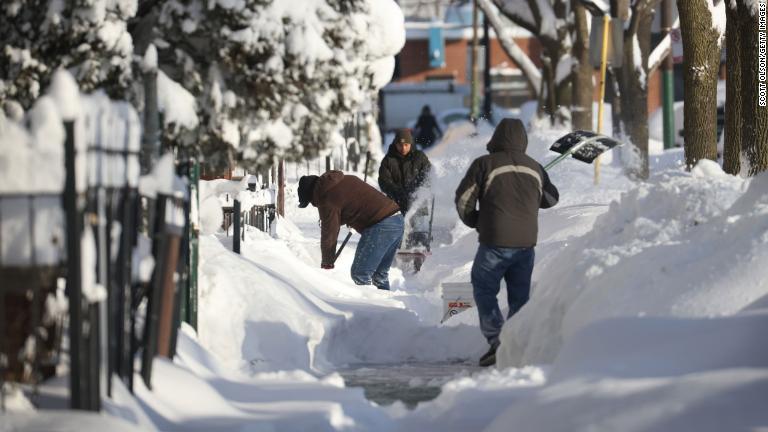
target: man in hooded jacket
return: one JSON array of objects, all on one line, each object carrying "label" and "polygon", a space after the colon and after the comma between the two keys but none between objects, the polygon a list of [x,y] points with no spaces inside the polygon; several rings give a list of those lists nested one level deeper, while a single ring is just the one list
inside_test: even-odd
[{"label": "man in hooded jacket", "polygon": [[384,193],[398,204],[404,216],[411,207],[414,194],[418,188],[425,184],[430,171],[431,165],[426,155],[413,147],[412,133],[407,129],[398,129],[394,139],[380,165],[378,181],[381,189]]},{"label": "man in hooded jacket", "polygon": [[506,319],[510,318],[528,301],[538,232],[538,209],[554,207],[559,198],[559,193],[540,164],[525,154],[527,146],[527,135],[521,120],[508,118],[501,121],[487,145],[488,155],[482,156],[473,161],[456,191],[455,202],[460,219],[468,226],[477,230],[479,234],[479,245],[471,272],[474,299],[478,310],[481,331],[490,345],[488,352],[480,358],[480,366],[489,366],[495,364],[495,354],[500,342],[499,337],[504,321],[496,299],[500,288],[500,282],[503,277],[506,283],[509,311]]},{"label": "man in hooded jacket", "polygon": [[298,189],[299,207],[304,209],[310,203],[317,207],[319,213],[321,226],[321,247],[322,257],[321,268],[333,269],[336,257],[336,244],[341,225],[346,224],[361,234],[351,268],[351,277],[357,285],[373,285],[380,289],[389,290],[388,273],[403,235],[403,217],[397,204],[356,176],[344,174],[340,171],[329,171],[318,177],[314,175],[300,177]]}]

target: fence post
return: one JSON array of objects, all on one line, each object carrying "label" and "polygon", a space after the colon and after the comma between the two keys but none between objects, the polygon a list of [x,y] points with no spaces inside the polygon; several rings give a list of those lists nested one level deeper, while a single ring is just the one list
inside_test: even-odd
[{"label": "fence post", "polygon": [[283,217],[285,216],[285,163],[284,159],[280,159],[278,166],[278,183],[277,206],[277,211],[280,216]]},{"label": "fence post", "polygon": [[7,358],[5,354],[6,350],[5,341],[7,336],[6,334],[5,321],[7,317],[5,307],[5,290],[0,286],[0,412],[4,413],[6,409],[5,396],[5,374]]},{"label": "fence post", "polygon": [[[159,147],[158,142],[160,128],[158,102],[157,79],[157,71],[156,67],[149,67],[144,70],[143,77],[144,81],[145,103],[144,134],[142,138],[141,153],[141,174],[148,174],[159,156]],[[150,46],[149,50],[155,50],[154,46]]]},{"label": "fence post", "polygon": [[88,331],[86,340],[88,353],[88,367],[87,371],[89,375],[87,397],[88,409],[92,411],[98,411],[101,409],[100,405],[101,385],[100,380],[102,372],[101,369],[101,341],[100,339],[102,330],[100,323],[100,303],[91,303],[86,306],[86,310],[88,315]]},{"label": "fence post", "polygon": [[144,328],[141,372],[142,378],[147,388],[151,389],[151,382],[153,361],[158,345],[158,330],[159,310],[162,300],[162,271],[167,267],[166,254],[165,218],[168,196],[158,195],[155,202],[155,210],[152,234],[155,238],[153,246],[153,254],[156,259],[147,297],[147,307]]},{"label": "fence post", "polygon": [[82,219],[80,215],[80,207],[76,185],[75,160],[74,121],[66,121],[64,127],[66,132],[65,145],[65,158],[66,176],[63,200],[63,207],[65,207],[67,252],[67,278],[66,291],[69,301],[70,320],[69,325],[70,351],[70,408],[75,409],[87,409],[84,399],[87,379],[83,369],[82,322],[83,316],[81,283],[82,279],[80,257],[80,236]]},{"label": "fence post", "polygon": [[132,289],[131,275],[132,271],[131,259],[133,247],[136,241],[136,231],[138,195],[135,189],[126,186],[121,205],[121,213],[120,218],[122,226],[120,245],[117,264],[118,295],[116,300],[117,318],[120,322],[118,326],[116,368],[121,379],[130,386],[133,374],[133,362],[131,346],[132,333],[131,329]]},{"label": "fence post", "polygon": [[[174,324],[177,307],[177,285],[173,278],[179,264],[181,240],[184,226],[180,226],[176,223],[166,223],[163,234],[165,247],[160,251],[164,256],[165,265],[155,287],[160,288],[161,301],[159,307],[160,314],[158,318],[157,354],[171,359],[175,351],[173,344],[175,340]],[[171,198],[167,199],[166,212],[175,213],[177,204]]]},{"label": "fence post", "polygon": [[[198,256],[199,230],[198,221],[193,220],[190,222],[189,237],[189,253],[188,257],[189,267],[189,274],[185,313],[184,320],[197,330],[197,319],[198,305],[197,301],[198,277]],[[191,205],[198,209],[196,213],[199,215],[199,188],[200,166],[198,160],[194,160],[190,172],[190,197]]]},{"label": "fence post", "polygon": [[234,202],[232,219],[233,231],[233,252],[240,254],[240,228],[241,204],[239,200],[235,198]]}]

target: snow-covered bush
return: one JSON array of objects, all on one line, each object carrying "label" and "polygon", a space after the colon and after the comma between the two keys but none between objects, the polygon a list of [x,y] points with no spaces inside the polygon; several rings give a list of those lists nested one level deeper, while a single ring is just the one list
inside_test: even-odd
[{"label": "snow-covered bush", "polygon": [[0,106],[17,106],[14,101],[28,109],[49,82],[53,72],[62,67],[71,70],[82,90],[87,92],[102,86],[111,96],[122,96],[128,87],[131,76],[131,58],[133,50],[133,41],[127,30],[127,20],[136,14],[137,0],[12,0],[3,2],[0,6],[0,40],[4,41],[0,54]]},{"label": "snow-covered bush", "polygon": [[275,156],[291,159],[316,156],[331,145],[331,138],[343,121],[390,79],[394,66],[393,56],[404,44],[403,16],[394,0],[307,0],[301,3],[272,0],[174,0],[163,3],[158,20],[158,37],[154,41],[160,51],[160,68],[198,98],[203,129],[199,143],[211,162],[223,166],[225,152],[234,152],[247,167],[270,164]]}]

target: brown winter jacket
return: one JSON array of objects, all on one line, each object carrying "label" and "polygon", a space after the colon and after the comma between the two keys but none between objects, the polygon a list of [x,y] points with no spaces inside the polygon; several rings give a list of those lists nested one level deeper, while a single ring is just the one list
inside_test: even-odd
[{"label": "brown winter jacket", "polygon": [[[559,193],[540,164],[525,154],[527,146],[527,135],[521,121],[515,119],[504,119],[497,127],[486,148],[490,154],[475,159],[471,165],[456,191],[455,200],[460,219],[468,226],[477,229],[480,242],[489,246],[506,247],[532,247],[536,245],[538,229],[538,209],[553,207],[558,201]],[[475,207],[479,200],[479,212]]]},{"label": "brown winter jacket", "polygon": [[336,244],[341,225],[347,225],[359,232],[398,212],[399,208],[396,203],[374,188],[357,177],[350,175],[345,175],[340,171],[329,171],[319,177],[314,187],[311,203],[318,208],[321,224],[321,240],[322,264],[331,264],[335,261]]}]

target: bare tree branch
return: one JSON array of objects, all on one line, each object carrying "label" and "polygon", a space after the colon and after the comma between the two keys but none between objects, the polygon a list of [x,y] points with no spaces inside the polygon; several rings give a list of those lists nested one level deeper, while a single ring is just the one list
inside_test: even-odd
[{"label": "bare tree branch", "polygon": [[526,2],[519,0],[493,0],[493,2],[499,10],[513,22],[523,28],[535,35],[538,35],[539,31],[539,24],[536,22],[534,17],[521,13],[521,11],[526,11],[530,12],[531,10]]},{"label": "bare tree branch", "polygon": [[524,76],[537,96],[541,89],[541,73],[539,69],[521,48],[519,47],[510,33],[506,28],[489,0],[477,0],[478,5],[488,19],[506,53],[521,70]]}]

